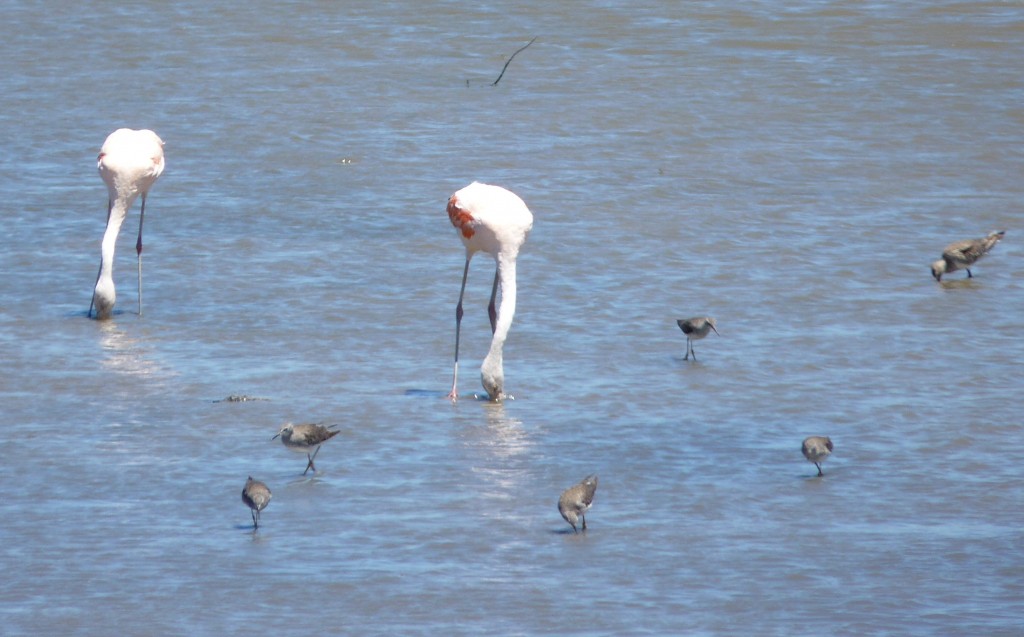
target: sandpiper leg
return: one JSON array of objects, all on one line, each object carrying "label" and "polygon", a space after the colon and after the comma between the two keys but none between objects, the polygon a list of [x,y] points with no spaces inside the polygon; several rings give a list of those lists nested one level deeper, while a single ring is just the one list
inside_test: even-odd
[{"label": "sandpiper leg", "polygon": [[587,528],[586,523],[585,517],[582,513],[580,516],[582,520],[582,530],[585,532]]},{"label": "sandpiper leg", "polygon": [[253,518],[254,529],[258,528],[258,521],[257,514],[255,510],[251,510],[252,520]]},{"label": "sandpiper leg", "polygon": [[316,471],[314,460],[320,448],[319,445],[311,456],[307,453],[308,462],[307,467],[303,474],[304,476],[311,467],[315,473]]},{"label": "sandpiper leg", "polygon": [[816,466],[818,470],[818,476],[823,476],[823,472],[820,463],[815,463]]},{"label": "sandpiper leg", "polygon": [[687,337],[686,348],[686,353],[684,357],[684,360],[688,360],[689,358],[691,344],[690,343],[690,339],[691,338]]},{"label": "sandpiper leg", "polygon": [[973,276],[970,270],[968,269],[966,269],[968,277],[969,278],[973,278]]}]

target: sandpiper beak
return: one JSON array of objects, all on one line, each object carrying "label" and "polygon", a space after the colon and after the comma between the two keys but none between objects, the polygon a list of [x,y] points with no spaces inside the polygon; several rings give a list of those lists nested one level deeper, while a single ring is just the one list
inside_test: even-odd
[{"label": "sandpiper beak", "polygon": [[272,440],[273,440],[279,437],[281,434],[279,431],[278,433],[274,435],[271,439]]}]

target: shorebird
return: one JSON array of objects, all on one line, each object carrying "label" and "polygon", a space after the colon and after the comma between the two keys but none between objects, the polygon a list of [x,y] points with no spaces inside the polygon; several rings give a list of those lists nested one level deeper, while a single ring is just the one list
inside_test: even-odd
[{"label": "shorebird", "polygon": [[819,436],[810,436],[805,439],[802,444],[802,452],[805,458],[816,466],[818,470],[818,476],[822,476],[823,472],[820,464],[827,460],[833,450],[833,444],[829,437]]},{"label": "shorebird", "polygon": [[715,319],[708,317],[695,317],[693,318],[677,320],[677,324],[687,337],[687,352],[683,360],[688,360],[691,352],[695,361],[696,359],[695,350],[693,350],[692,341],[703,339],[711,330],[717,334]]},{"label": "shorebird", "polygon": [[949,245],[944,249],[941,259],[934,262],[931,267],[932,276],[939,282],[944,274],[949,273],[962,269],[966,270],[968,278],[973,278],[970,267],[989,252],[1004,236],[1006,230],[990,232],[986,237],[982,238],[960,241]]},{"label": "shorebird", "polygon": [[241,497],[243,502],[251,509],[251,513],[254,525],[254,530],[258,528],[260,516],[260,512],[266,507],[271,499],[272,495],[267,485],[262,482],[255,480],[249,476],[242,491]]},{"label": "shorebird", "polygon": [[[301,453],[306,453],[308,461],[306,469],[303,473],[304,476],[311,467],[316,472],[314,460],[322,444],[341,432],[333,429],[334,425],[330,428],[317,424],[300,424],[296,425],[286,424],[271,439],[281,438],[283,444],[290,450]],[[315,447],[312,455],[308,452]]]},{"label": "shorebird", "polygon": [[558,509],[563,518],[572,526],[574,533],[578,532],[576,525],[577,519],[582,520],[582,530],[586,531],[587,527],[584,513],[591,507],[598,482],[598,475],[590,475],[577,484],[565,490],[561,495],[558,502]]},{"label": "shorebird", "polygon": [[[516,262],[519,251],[532,227],[534,217],[520,197],[501,187],[474,182],[450,196],[447,206],[448,215],[465,247],[466,257],[456,316],[455,362],[452,388],[447,398],[457,400],[458,361],[460,328],[463,315],[463,298],[471,259],[477,251],[487,252],[495,259],[496,269],[488,309],[492,335],[490,349],[481,366],[481,380],[490,400],[502,400],[504,385],[502,350],[514,317],[516,302]],[[499,286],[501,290],[501,306],[495,311],[495,300]]]},{"label": "shorebird", "polygon": [[101,262],[88,315],[91,316],[95,306],[97,319],[106,319],[111,316],[116,299],[116,294],[112,273],[117,237],[129,209],[137,197],[142,197],[138,238],[136,245],[138,264],[138,303],[140,316],[142,312],[142,232],[146,198],[149,190],[165,169],[163,142],[152,130],[134,130],[123,128],[115,131],[106,138],[97,159],[97,168],[108,189],[108,210],[106,227],[101,244]]}]

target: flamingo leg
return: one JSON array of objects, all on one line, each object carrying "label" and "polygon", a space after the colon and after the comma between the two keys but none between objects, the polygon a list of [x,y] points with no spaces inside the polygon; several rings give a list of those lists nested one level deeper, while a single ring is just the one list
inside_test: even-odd
[{"label": "flamingo leg", "polygon": [[142,316],[142,261],[141,257],[143,248],[142,236],[146,196],[145,192],[141,196],[141,206],[139,230],[136,246],[138,265],[138,299],[139,315]]},{"label": "flamingo leg", "polygon": [[499,269],[496,268],[488,309],[488,314],[493,335],[496,330],[496,326],[497,314],[495,304],[496,296],[499,285]]},{"label": "flamingo leg", "polygon": [[[89,309],[87,315],[88,319],[92,317],[92,313],[95,301],[95,292],[91,298]],[[98,283],[100,275],[102,271],[102,256],[101,259],[101,263],[97,275],[96,279],[96,283]]]},{"label": "flamingo leg", "polygon": [[454,368],[452,389],[447,397],[452,400],[457,400],[458,355],[459,351],[460,331],[461,321],[463,317],[463,298],[467,280],[470,261],[470,257],[467,256],[464,268],[459,298],[456,310],[456,333],[454,359]]}]

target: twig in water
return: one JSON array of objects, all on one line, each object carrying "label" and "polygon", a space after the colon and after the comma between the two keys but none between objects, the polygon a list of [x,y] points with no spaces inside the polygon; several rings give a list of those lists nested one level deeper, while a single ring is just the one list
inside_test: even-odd
[{"label": "twig in water", "polygon": [[506,62],[501,72],[497,78],[492,84],[493,87],[500,81],[512,60],[517,54],[524,50],[532,44],[537,38],[535,37],[528,42],[528,43],[517,50],[512,54]]}]

